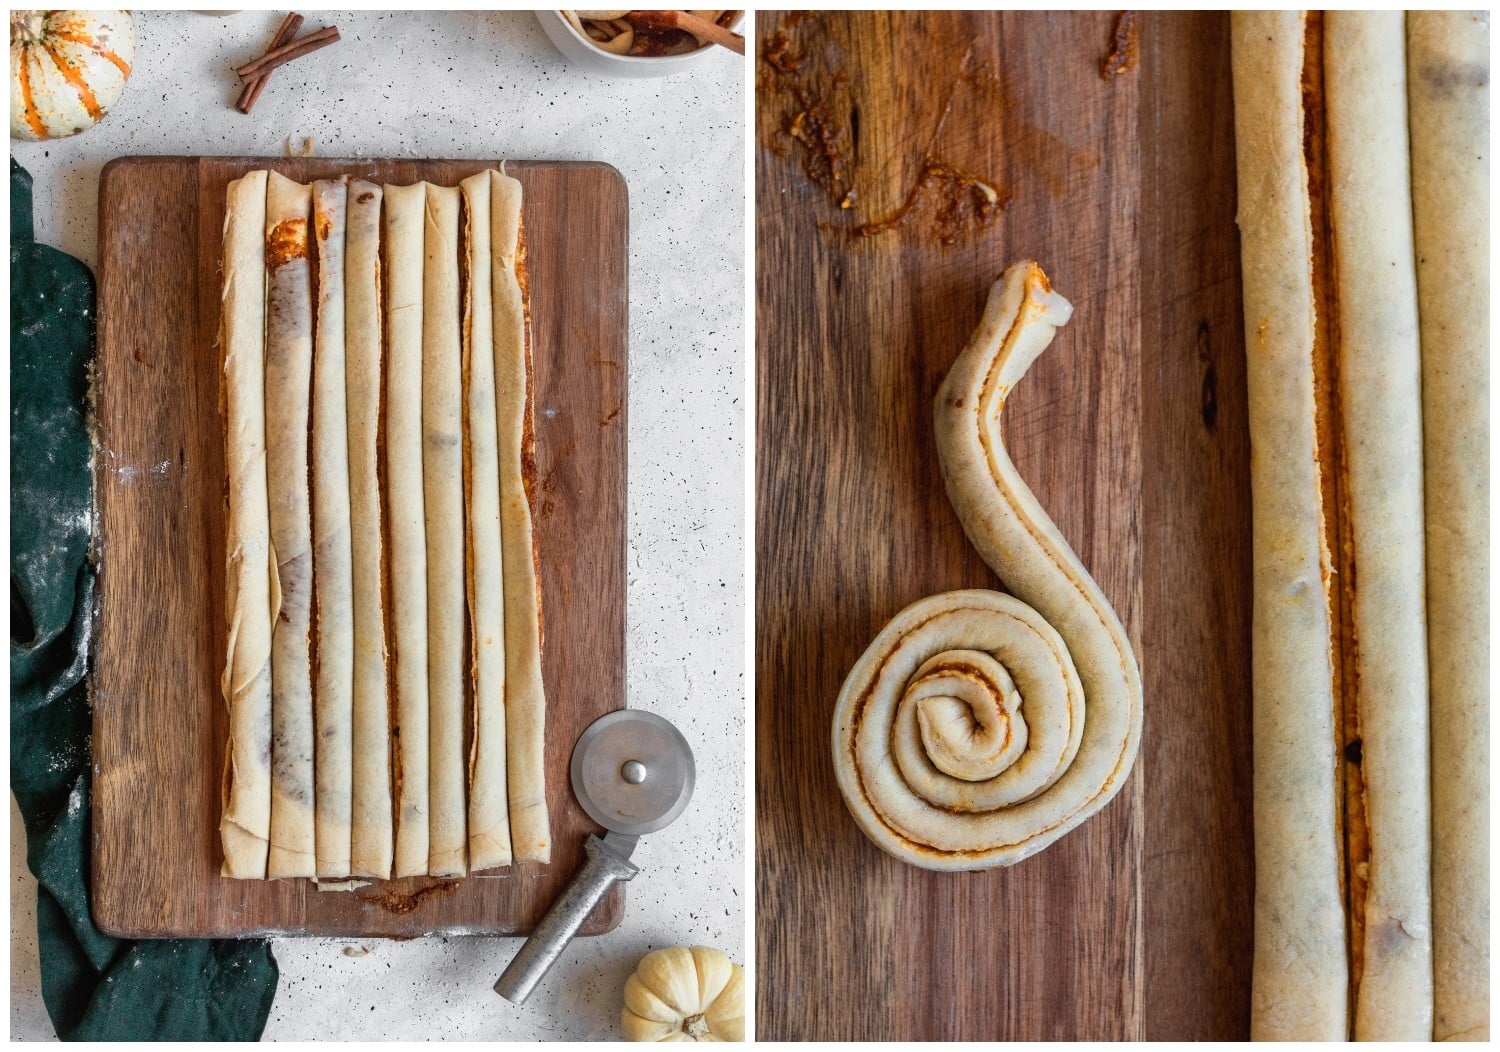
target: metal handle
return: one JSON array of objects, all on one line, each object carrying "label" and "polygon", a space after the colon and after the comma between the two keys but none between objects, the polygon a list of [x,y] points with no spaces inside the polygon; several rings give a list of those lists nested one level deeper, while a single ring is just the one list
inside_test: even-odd
[{"label": "metal handle", "polygon": [[[615,882],[631,880],[639,870],[627,858],[637,838],[610,833],[605,841],[591,834],[584,843],[587,859],[562,895],[557,899],[495,984],[495,991],[513,1004],[522,1004],[559,958],[563,951],[598,903]],[[624,849],[623,857],[610,841]]]}]

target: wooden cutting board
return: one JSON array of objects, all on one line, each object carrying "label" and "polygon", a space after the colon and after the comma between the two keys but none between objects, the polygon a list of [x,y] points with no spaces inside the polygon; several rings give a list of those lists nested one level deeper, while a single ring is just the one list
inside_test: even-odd
[{"label": "wooden cutting board", "polygon": [[[552,861],[455,881],[420,878],[375,883],[348,893],[322,892],[309,880],[238,881],[221,878],[218,828],[227,714],[218,685],[224,656],[224,476],[219,393],[220,258],[227,182],[262,166],[304,182],[345,172],[374,182],[451,184],[501,162],[132,156],[107,164],[100,181],[96,487],[101,571],[93,680],[93,911],[102,930],[124,937],[241,936],[269,933],[406,937],[435,933],[528,933],[580,864],[583,837],[598,828],[581,812],[568,783],[571,746],[589,722],[624,705],[626,471],[627,191],[617,171],[603,164],[509,163],[506,170],[523,183],[535,376],[535,532],[543,590],[547,784],[553,836]],[[618,884],[583,928],[584,935],[611,930],[622,917],[623,897]]]},{"label": "wooden cutting board", "polygon": [[[1141,15],[1138,64],[1115,77],[1101,73],[1117,24],[1115,13],[827,13],[806,17],[760,13],[757,38],[757,539],[757,1036],[766,1039],[1024,1040],[1246,1037],[1250,951],[1248,439],[1245,426],[1227,19],[1217,15]],[[944,494],[933,436],[931,399],[980,316],[990,284],[1011,261],[1034,257],[1075,307],[1072,319],[1007,401],[1006,438],[1017,467],[1118,611],[1140,656],[1145,688],[1144,744],[1130,780],[1107,809],[1042,853],[1010,868],[968,875],[925,872],[888,858],[861,834],[838,795],[830,753],[830,720],[843,676],[885,623],[912,600],[949,589],[1000,585],[968,543]],[[983,226],[948,208],[967,191],[942,172],[976,178],[997,191],[1000,208]]]}]

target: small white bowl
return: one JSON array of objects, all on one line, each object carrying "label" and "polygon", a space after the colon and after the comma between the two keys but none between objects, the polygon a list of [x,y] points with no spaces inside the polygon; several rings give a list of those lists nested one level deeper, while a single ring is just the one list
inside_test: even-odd
[{"label": "small white bowl", "polygon": [[[534,11],[542,28],[550,40],[567,59],[590,72],[606,76],[625,77],[659,77],[686,70],[703,61],[710,52],[724,50],[711,43],[685,54],[657,57],[618,55],[604,51],[578,32],[557,10]],[[744,14],[740,11],[731,27],[737,29],[743,21]]]}]

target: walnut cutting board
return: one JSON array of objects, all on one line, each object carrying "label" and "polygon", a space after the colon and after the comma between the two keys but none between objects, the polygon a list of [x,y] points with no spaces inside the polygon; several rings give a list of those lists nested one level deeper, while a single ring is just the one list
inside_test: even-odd
[{"label": "walnut cutting board", "polygon": [[[1227,16],[1143,13],[1136,68],[1105,79],[1116,13],[959,12],[759,14],[757,78],[757,1037],[773,1040],[1241,1039],[1247,1036],[1251,912],[1249,742],[1249,502]],[[1007,264],[1034,257],[1075,308],[1072,319],[1007,400],[1006,445],[1027,481],[1119,613],[1140,657],[1145,689],[1145,737],[1131,779],[1105,810],[1040,854],[1010,868],[971,874],[928,873],[888,858],[862,835],[841,800],[830,760],[831,716],[844,675],[887,621],[912,600],[945,590],[1000,585],[967,541],[944,493],[933,436],[932,397],[980,317],[990,284]],[[922,172],[937,161],[992,184],[1005,206],[981,229],[941,215],[939,185],[921,188]],[[808,143],[834,143],[843,184],[825,189]]]},{"label": "walnut cutting board", "polygon": [[[577,869],[584,834],[598,829],[579,809],[568,782],[572,744],[590,721],[624,705],[626,470],[627,192],[616,170],[600,164],[509,163],[506,170],[523,183],[535,380],[535,530],[543,592],[547,778],[553,837],[552,861],[455,881],[421,878],[376,883],[349,893],[322,892],[309,880],[237,881],[221,878],[218,827],[227,716],[219,685],[224,655],[224,476],[219,393],[220,258],[226,183],[249,170],[269,167],[301,182],[346,172],[375,182],[451,184],[501,162],[187,157],[130,158],[106,165],[100,182],[96,487],[101,571],[93,680],[93,911],[100,928],[119,937],[242,936],[264,933],[408,937],[429,933],[527,933]],[[623,915],[619,885],[583,928],[586,935],[611,930]]]}]

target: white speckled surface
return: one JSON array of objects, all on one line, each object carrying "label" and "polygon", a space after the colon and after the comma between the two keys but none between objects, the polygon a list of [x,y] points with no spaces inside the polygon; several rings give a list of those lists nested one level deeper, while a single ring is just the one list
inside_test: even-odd
[{"label": "white speckled surface", "polygon": [[[304,31],[336,23],[342,42],[278,70],[249,117],[231,108],[239,91],[231,67],[261,53],[283,12],[246,12],[223,18],[190,13],[137,12],[138,62],[126,94],[101,126],[56,143],[12,143],[12,155],[35,176],[37,237],[95,265],[98,173],[107,160],[126,154],[281,154],[286,136],[313,136],[319,155],[598,159],[619,167],[630,188],[629,702],[671,718],[694,744],[699,774],[694,804],[674,826],[643,840],[635,857],[644,870],[627,892],[626,917],[616,933],[576,943],[525,1007],[510,1006],[489,989],[519,941],[455,938],[408,941],[275,940],[281,978],[267,1039],[608,1039],[616,1036],[621,987],[641,954],[662,945],[704,943],[744,960],[744,375],[744,68],[732,54],[715,52],[695,70],[662,80],[604,80],[574,71],[551,46],[529,12],[305,12]],[[12,801],[11,1038],[53,1037],[40,997],[34,928],[34,882],[24,867],[24,832]]]}]

